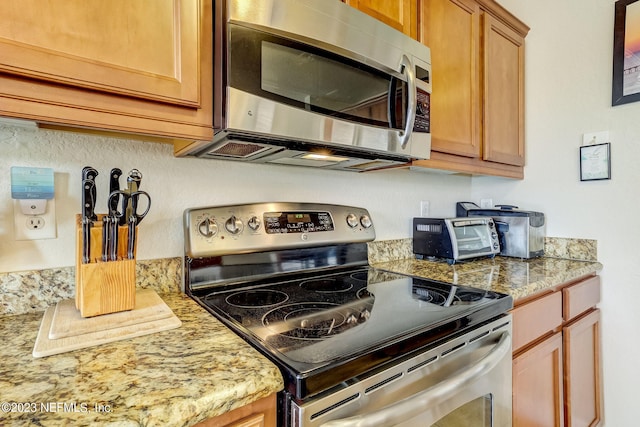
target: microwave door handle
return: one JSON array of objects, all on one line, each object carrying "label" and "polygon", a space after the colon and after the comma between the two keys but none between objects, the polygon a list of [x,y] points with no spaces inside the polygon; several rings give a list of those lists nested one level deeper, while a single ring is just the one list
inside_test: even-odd
[{"label": "microwave door handle", "polygon": [[408,87],[408,99],[406,121],[404,130],[400,134],[400,143],[402,148],[404,149],[408,143],[414,126],[417,106],[417,93],[415,75],[415,68],[413,62],[407,55],[403,55],[401,63],[402,71],[406,76]]},{"label": "microwave door handle", "polygon": [[511,337],[509,333],[505,332],[491,351],[473,365],[456,373],[443,381],[429,388],[375,412],[326,422],[320,427],[372,427],[393,426],[407,421],[421,414],[425,408],[440,404],[451,397],[456,393],[492,370],[506,357],[511,357]]}]

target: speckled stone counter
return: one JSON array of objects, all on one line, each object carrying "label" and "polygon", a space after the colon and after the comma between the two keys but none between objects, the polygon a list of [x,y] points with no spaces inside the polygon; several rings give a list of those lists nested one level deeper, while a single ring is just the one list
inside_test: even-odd
[{"label": "speckled stone counter", "polygon": [[277,368],[183,293],[159,294],[182,322],[182,326],[176,329],[44,358],[32,358],[32,351],[43,312],[0,317],[0,335],[2,339],[0,355],[0,425],[7,426],[39,425],[44,426],[74,425],[151,426],[188,426],[260,399],[283,388],[282,376]]},{"label": "speckled stone counter", "polygon": [[599,271],[604,267],[599,262],[591,261],[582,261],[545,257],[528,260],[522,260],[497,256],[493,259],[483,259],[470,262],[449,265],[445,262],[438,262],[409,258],[391,261],[371,263],[374,267],[389,271],[437,280],[510,294],[516,302],[542,291],[549,290],[556,286]]}]

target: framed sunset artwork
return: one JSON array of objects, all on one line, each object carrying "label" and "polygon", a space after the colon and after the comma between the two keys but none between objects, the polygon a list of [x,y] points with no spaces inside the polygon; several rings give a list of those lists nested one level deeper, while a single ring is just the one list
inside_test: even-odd
[{"label": "framed sunset artwork", "polygon": [[613,69],[612,106],[640,101],[640,0],[620,0],[615,3],[614,37],[613,56]]}]

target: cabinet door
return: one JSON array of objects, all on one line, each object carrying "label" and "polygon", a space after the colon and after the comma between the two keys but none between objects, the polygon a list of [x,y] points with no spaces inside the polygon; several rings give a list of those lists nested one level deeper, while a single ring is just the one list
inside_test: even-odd
[{"label": "cabinet door", "polygon": [[601,343],[600,328],[601,311],[596,309],[563,328],[563,334],[565,354],[565,385],[566,427],[581,427],[596,426],[601,422],[603,409],[600,350]]},{"label": "cabinet door", "polygon": [[509,27],[485,12],[483,18],[484,40],[484,82],[483,107],[484,121],[483,144],[483,160],[519,166],[524,166],[524,38]]},{"label": "cabinet door", "polygon": [[417,38],[417,2],[414,0],[345,0],[346,3],[400,31],[413,38]]},{"label": "cabinet door", "polygon": [[275,393],[259,400],[218,416],[207,419],[195,425],[194,427],[276,427],[276,395]]},{"label": "cabinet door", "polygon": [[472,0],[424,0],[421,14],[421,41],[431,48],[433,82],[433,93],[431,98],[432,150],[439,152],[474,158],[480,158],[480,111],[481,105],[479,56],[480,42],[480,13],[478,4]]},{"label": "cabinet door", "polygon": [[199,3],[194,0],[66,0],[62,2],[45,2],[38,0],[7,0],[0,2],[0,14],[2,21],[0,28],[0,70],[23,76],[111,93],[115,93],[189,106],[199,105],[199,42]]},{"label": "cabinet door", "polygon": [[53,2],[7,0],[0,2],[0,116],[29,119],[47,125],[59,125],[192,140],[210,140],[213,135],[212,48],[212,0],[143,0],[132,2],[126,0],[100,1],[96,0]]},{"label": "cabinet door", "polygon": [[515,357],[513,361],[513,427],[530,427],[549,426],[562,427],[564,423],[563,390],[563,366],[562,333],[559,332]]}]

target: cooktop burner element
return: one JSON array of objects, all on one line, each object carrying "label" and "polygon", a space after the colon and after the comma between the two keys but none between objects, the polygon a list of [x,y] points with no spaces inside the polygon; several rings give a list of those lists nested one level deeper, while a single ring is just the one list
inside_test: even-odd
[{"label": "cooktop burner element", "polygon": [[262,289],[260,290],[247,290],[234,293],[226,298],[227,303],[233,306],[249,308],[254,307],[270,307],[281,303],[287,301],[289,297],[286,293],[274,290],[266,290]]},{"label": "cooktop burner element", "polygon": [[348,291],[353,288],[353,284],[349,283],[344,280],[338,280],[334,278],[330,278],[326,279],[316,279],[306,280],[299,285],[306,290],[318,292],[330,293],[335,292],[344,292]]},{"label": "cooktop burner element", "polygon": [[301,303],[282,306],[267,313],[263,318],[263,324],[268,328],[274,332],[291,338],[308,339],[323,339],[334,334],[340,333],[344,328],[345,324],[348,327],[346,315],[337,310],[338,305],[330,303]]}]

